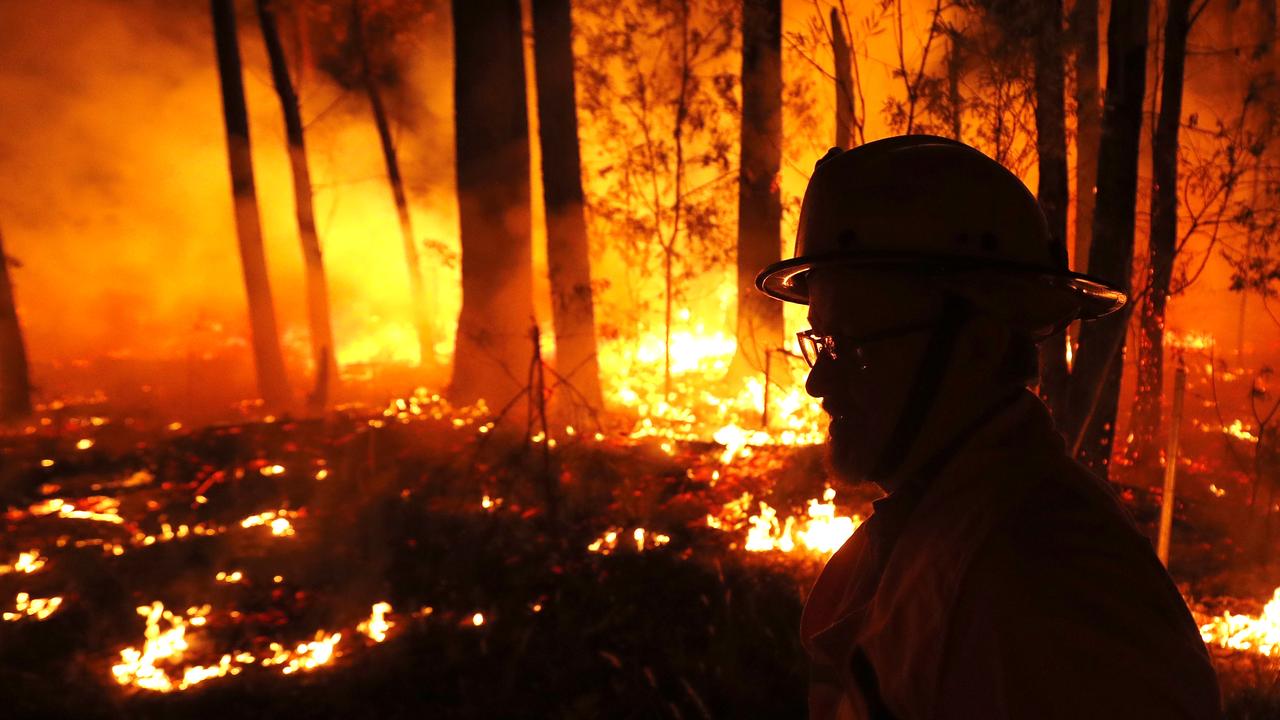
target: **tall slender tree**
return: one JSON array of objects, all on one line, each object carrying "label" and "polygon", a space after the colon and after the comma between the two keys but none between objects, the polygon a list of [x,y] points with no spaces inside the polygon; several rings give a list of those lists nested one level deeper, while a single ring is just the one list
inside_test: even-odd
[{"label": "tall slender tree", "polygon": [[[1108,24],[1108,68],[1098,161],[1097,199],[1093,227],[1093,242],[1090,251],[1089,272],[1128,292],[1131,288],[1138,156],[1145,87],[1149,0],[1114,1]],[[1065,427],[1079,459],[1104,478],[1107,474],[1113,443],[1123,361],[1123,353],[1130,309],[1126,309],[1082,326],[1068,397]]]},{"label": "tall slender tree", "polygon": [[963,71],[963,53],[960,33],[952,31],[948,33],[948,46],[945,58],[946,75],[947,79],[946,94],[947,120],[951,139],[962,140],[963,130],[963,112],[964,102],[961,92],[961,79]]},{"label": "tall slender tree", "polygon": [[5,252],[3,237],[0,233],[0,421],[19,419],[32,413],[29,367],[25,343],[16,310],[16,305],[9,267],[17,264]]},{"label": "tall slender tree", "polygon": [[1155,442],[1160,427],[1163,387],[1164,324],[1178,242],[1178,177],[1179,135],[1187,43],[1191,22],[1191,0],[1169,0],[1165,25],[1161,99],[1152,154],[1151,226],[1149,246],[1149,271],[1146,296],[1140,309],[1140,325],[1136,396],[1133,409],[1135,455],[1140,458],[1154,458]]},{"label": "tall slender tree", "polygon": [[427,304],[418,243],[415,237],[405,185],[401,171],[398,151],[395,144],[390,121],[379,84],[370,41],[365,28],[365,9],[361,0],[351,0],[350,40],[357,55],[358,69],[357,81],[368,99],[377,130],[402,236],[407,268],[413,317],[420,350],[420,363],[429,366],[434,362],[434,335],[431,310]]},{"label": "tall slender tree", "polygon": [[210,0],[223,109],[236,228],[249,309],[251,338],[259,392],[269,408],[278,409],[289,405],[290,394],[280,345],[272,296],[267,271],[251,157],[251,147],[233,0]]},{"label": "tall slender tree", "polygon": [[457,402],[470,402],[480,398],[502,405],[525,385],[532,351],[529,329],[533,321],[529,170],[530,164],[520,0],[452,0],[455,49],[455,85],[456,166],[462,253],[462,298],[450,395]]},{"label": "tall slender tree", "polygon": [[327,283],[322,254],[322,249],[315,222],[312,189],[299,101],[289,70],[272,0],[255,0],[260,28],[268,54],[273,82],[281,104],[293,182],[295,210],[304,263],[311,351],[316,374],[312,391],[307,398],[311,411],[322,411],[327,404],[332,383],[337,377]]},{"label": "tall slender tree", "polygon": [[535,71],[543,185],[547,227],[547,257],[555,332],[557,369],[588,404],[598,409],[602,404],[598,364],[589,249],[582,182],[575,88],[570,0],[540,0],[532,4]]},{"label": "tall slender tree", "polygon": [[[855,124],[855,106],[852,67],[852,56],[842,23],[843,19],[838,9],[834,7],[830,10],[831,44],[833,53],[836,112],[835,146],[844,149],[852,147],[852,137]],[[744,66],[745,64],[745,43],[744,45]]]},{"label": "tall slender tree", "polygon": [[765,367],[765,354],[782,343],[783,327],[782,306],[757,292],[754,286],[755,275],[765,266],[779,260],[781,253],[781,220],[780,173],[782,150],[781,0],[744,0],[742,30],[742,119],[740,137],[739,191],[737,256],[738,298],[737,324],[738,366],[759,372]]},{"label": "tall slender tree", "polygon": [[1098,151],[1101,133],[1101,113],[1099,73],[1098,0],[1076,0],[1072,16],[1073,44],[1075,48],[1076,149],[1077,162],[1076,183],[1076,203],[1074,217],[1074,266],[1081,270],[1088,268],[1096,190]]},{"label": "tall slender tree", "polygon": [[[1040,0],[1036,8],[1035,38],[1033,42],[1036,139],[1039,172],[1038,198],[1048,220],[1052,241],[1066,256],[1069,193],[1065,123],[1065,92],[1063,40],[1062,26],[1063,14],[1062,0]],[[1064,404],[1068,374],[1064,344],[1060,335],[1043,341],[1040,352],[1041,366],[1040,392],[1054,412],[1060,415]]]}]

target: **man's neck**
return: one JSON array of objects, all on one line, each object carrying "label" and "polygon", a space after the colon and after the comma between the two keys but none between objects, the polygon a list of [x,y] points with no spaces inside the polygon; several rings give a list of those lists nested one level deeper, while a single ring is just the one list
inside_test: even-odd
[{"label": "man's neck", "polygon": [[[932,478],[951,457],[963,448],[969,438],[998,415],[1027,389],[1022,386],[1004,388],[959,399],[944,406],[936,407],[904,460],[892,474],[874,481],[888,495],[908,486],[929,484]],[[976,401],[975,397],[986,398],[986,403]]]}]

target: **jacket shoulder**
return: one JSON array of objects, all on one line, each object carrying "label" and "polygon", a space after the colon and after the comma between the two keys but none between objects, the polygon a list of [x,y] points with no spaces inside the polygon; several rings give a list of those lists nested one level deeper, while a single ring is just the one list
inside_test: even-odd
[{"label": "jacket shoulder", "polygon": [[939,683],[940,709],[969,702],[991,710],[989,717],[1128,717],[1215,718],[1220,716],[1216,679],[1200,636],[1183,600],[1143,534],[1139,532],[1108,486],[1065,456],[1037,467],[1017,469],[1031,485],[1018,503],[1009,507],[976,552],[961,584],[948,631]]}]

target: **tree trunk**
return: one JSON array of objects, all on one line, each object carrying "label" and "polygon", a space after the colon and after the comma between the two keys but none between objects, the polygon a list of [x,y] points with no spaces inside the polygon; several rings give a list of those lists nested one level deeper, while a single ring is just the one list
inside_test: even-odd
[{"label": "tree trunk", "polygon": [[533,3],[534,54],[544,197],[547,226],[547,257],[555,331],[557,368],[588,405],[599,410],[602,406],[595,328],[589,246],[584,209],[575,89],[570,0],[541,0]]},{"label": "tree trunk", "polygon": [[[830,12],[835,83],[836,117],[835,146],[844,149],[852,148],[852,133],[854,125],[854,101],[850,50],[838,9],[833,7]],[[743,75],[744,91],[746,84],[746,49],[747,29],[744,21],[744,64]],[[752,0],[744,0],[744,13],[752,4]]]},{"label": "tree trunk", "polygon": [[530,164],[520,0],[452,0],[455,47],[455,109],[457,178],[462,254],[462,300],[450,394],[453,401],[467,403],[483,398],[500,407],[520,391],[531,356],[528,327],[533,320],[529,174]]},{"label": "tree trunk", "polygon": [[311,350],[316,380],[308,397],[308,407],[313,412],[322,412],[327,405],[331,381],[337,377],[327,284],[320,242],[315,224],[312,190],[299,102],[289,73],[285,54],[271,0],[256,0],[260,26],[270,63],[273,82],[281,104],[293,180],[296,215],[304,262]]},{"label": "tree trunk", "polygon": [[4,250],[3,237],[0,234],[0,421],[16,420],[30,415],[32,411],[28,360],[23,336],[17,313],[12,284],[9,272],[10,261]]},{"label": "tree trunk", "polygon": [[956,32],[949,35],[949,44],[945,62],[947,75],[947,92],[948,122],[953,140],[962,141],[963,100],[960,90],[960,82],[962,70],[961,50]]},{"label": "tree trunk", "polygon": [[[1067,219],[1069,199],[1065,125],[1065,89],[1062,26],[1063,17],[1062,0],[1042,0],[1040,21],[1035,46],[1034,72],[1036,139],[1039,170],[1038,198],[1048,220],[1052,243],[1066,256]],[[1040,393],[1057,418],[1062,415],[1068,378],[1068,370],[1061,336],[1055,335],[1040,344],[1041,377]]]},{"label": "tree trunk", "polygon": [[[1146,69],[1148,0],[1113,3],[1108,26],[1108,73],[1099,149],[1097,199],[1088,272],[1115,285],[1127,293],[1131,291],[1137,171]],[[1082,327],[1068,399],[1066,430],[1081,461],[1105,479],[1113,446],[1115,420],[1123,365],[1123,352],[1130,307]]]},{"label": "tree trunk", "polygon": [[1140,459],[1154,459],[1161,422],[1161,401],[1163,394],[1163,338],[1167,303],[1177,248],[1177,197],[1179,135],[1187,38],[1189,31],[1190,0],[1169,0],[1166,22],[1161,101],[1152,156],[1153,164],[1149,261],[1149,293],[1141,308],[1137,389],[1133,411],[1136,456]]},{"label": "tree trunk", "polygon": [[1081,270],[1088,268],[1096,193],[1098,151],[1101,133],[1101,113],[1099,80],[1098,0],[1076,0],[1073,28],[1076,34],[1076,74],[1077,128],[1076,145],[1077,155],[1074,268]]},{"label": "tree trunk", "polygon": [[781,259],[781,201],[779,189],[782,142],[781,0],[743,0],[742,109],[740,148],[737,266],[738,274],[737,354],[739,367],[753,373],[763,373],[765,354],[783,343],[783,306],[755,290],[755,278],[761,269]]},{"label": "tree trunk", "polygon": [[433,366],[435,357],[432,339],[434,335],[430,310],[427,306],[420,257],[412,225],[408,202],[389,120],[371,63],[363,31],[363,12],[360,0],[352,0],[352,34],[360,56],[361,70],[360,81],[370,104],[381,146],[400,226],[405,253],[414,323],[420,350],[420,366]]},{"label": "tree trunk", "polygon": [[290,395],[280,346],[273,301],[268,277],[252,166],[246,101],[244,94],[233,0],[210,0],[212,13],[237,233],[250,318],[251,341],[255,362],[259,392],[268,409],[282,409],[290,403]]}]

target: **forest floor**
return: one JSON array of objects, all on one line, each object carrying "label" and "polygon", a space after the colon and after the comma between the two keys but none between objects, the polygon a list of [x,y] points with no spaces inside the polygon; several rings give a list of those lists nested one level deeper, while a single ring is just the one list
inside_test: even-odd
[{"label": "forest floor", "polygon": [[[0,435],[0,502],[6,509],[0,555],[0,690],[6,718],[235,718],[803,717],[807,662],[798,639],[799,609],[826,555],[804,550],[747,551],[748,515],[764,500],[780,515],[801,518],[823,489],[820,448],[777,446],[757,448],[726,463],[721,445],[583,431],[530,441],[422,394],[377,410],[352,408],[314,421],[272,420],[189,428],[111,419],[93,408],[62,408],[45,424]],[[1258,614],[1280,577],[1241,533],[1228,504],[1193,498],[1179,505],[1172,570],[1197,611]],[[1280,717],[1280,662],[1264,655],[1213,648],[1232,718]],[[1139,523],[1153,535],[1159,497],[1130,487],[1122,495]],[[871,490],[841,487],[835,502],[840,516],[867,515]]]}]

